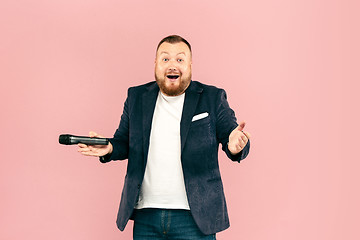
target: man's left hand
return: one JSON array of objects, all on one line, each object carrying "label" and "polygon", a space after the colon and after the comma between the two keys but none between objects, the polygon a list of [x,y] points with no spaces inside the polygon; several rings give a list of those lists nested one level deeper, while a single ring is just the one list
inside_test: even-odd
[{"label": "man's left hand", "polygon": [[231,153],[231,154],[235,155],[239,153],[246,145],[250,138],[251,137],[249,133],[245,131],[243,131],[244,128],[246,123],[243,120],[231,133],[229,136],[229,139],[228,148]]}]

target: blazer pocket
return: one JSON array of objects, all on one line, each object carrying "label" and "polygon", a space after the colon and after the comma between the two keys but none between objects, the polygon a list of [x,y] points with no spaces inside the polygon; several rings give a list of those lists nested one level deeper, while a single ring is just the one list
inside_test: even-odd
[{"label": "blazer pocket", "polygon": [[210,118],[211,117],[207,116],[200,119],[195,120],[197,121],[192,121],[191,124],[191,128],[195,128],[193,127],[197,128],[199,126],[206,126],[210,127]]},{"label": "blazer pocket", "polygon": [[192,121],[193,122],[200,120],[209,116],[209,113],[207,112],[203,112],[205,113],[196,114],[198,115],[193,116]]}]

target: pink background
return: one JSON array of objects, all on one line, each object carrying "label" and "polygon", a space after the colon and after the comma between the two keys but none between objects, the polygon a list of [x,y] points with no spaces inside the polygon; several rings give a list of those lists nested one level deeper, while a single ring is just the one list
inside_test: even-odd
[{"label": "pink background", "polygon": [[96,159],[84,157],[77,153],[75,146],[58,145],[58,135],[64,133],[87,135],[91,129],[110,138],[118,125],[128,87],[153,80],[155,49],[160,39],[171,34],[179,34],[189,40],[193,48],[193,79],[227,89],[229,101],[239,120],[247,120],[246,129],[253,135],[251,154],[240,164],[231,163],[220,151],[220,162],[232,227],[218,235],[218,239],[275,240],[317,240],[360,239],[359,148],[359,46],[359,1],[329,0],[266,0],[244,1],[229,0],[215,1],[175,1],[155,0],[151,1],[49,0],[1,0],[0,5],[1,152],[0,171],[0,239],[8,240],[29,239],[75,239],[79,240],[112,239],[131,239],[132,221],[123,233],[117,230],[115,222],[127,161],[102,164]]}]

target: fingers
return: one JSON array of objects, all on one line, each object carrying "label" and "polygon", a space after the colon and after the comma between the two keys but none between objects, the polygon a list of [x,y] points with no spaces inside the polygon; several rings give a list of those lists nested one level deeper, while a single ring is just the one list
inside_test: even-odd
[{"label": "fingers", "polygon": [[91,151],[89,147],[87,145],[83,144],[78,144],[79,148],[78,147],[78,152],[82,153]]},{"label": "fingers", "polygon": [[240,122],[240,123],[237,128],[239,131],[242,131],[244,128],[246,124],[246,123],[247,122],[244,121]]},{"label": "fingers", "polygon": [[243,140],[245,142],[249,141],[247,140],[250,139],[251,136],[249,132],[245,131],[243,131],[244,127],[245,127],[246,123],[245,121],[241,121],[237,128],[240,132],[241,131],[242,134],[240,136]]},{"label": "fingers", "polygon": [[111,143],[110,143],[107,145],[88,145],[79,143],[78,145],[79,147],[77,151],[83,155],[88,156],[96,156],[98,157],[103,156],[109,153],[111,153],[113,148]]},{"label": "fingers", "polygon": [[235,132],[234,130],[229,139],[229,144],[231,152],[236,154],[240,152],[246,145],[248,141],[249,140],[247,136],[244,132],[236,130]]},{"label": "fingers", "polygon": [[251,137],[251,136],[249,132],[245,131],[243,131],[243,133],[249,140]]},{"label": "fingers", "polygon": [[248,133],[244,132],[240,131],[242,132],[237,131],[235,137],[237,141],[236,140],[236,145],[237,145],[242,149],[243,149],[249,140],[248,136],[247,134],[251,135]]},{"label": "fingers", "polygon": [[248,139],[245,134],[242,133],[238,140],[239,142],[239,144],[242,150],[244,148],[248,141]]},{"label": "fingers", "polygon": [[240,144],[236,144],[238,145],[235,145],[235,149],[232,151],[230,150],[234,155],[238,153],[242,150],[242,148]]},{"label": "fingers", "polygon": [[[91,146],[88,146],[84,144],[80,144],[85,146],[79,146],[78,153],[79,151],[82,155],[89,156],[100,156],[100,154],[97,150],[97,149]],[[80,145],[79,143],[78,145]]]},{"label": "fingers", "polygon": [[98,153],[96,153],[88,151],[86,152],[81,152],[82,155],[89,156],[94,156],[98,157],[101,155]]},{"label": "fingers", "polygon": [[230,133],[229,138],[228,148],[233,155],[237,154],[238,153],[245,147],[248,142],[250,138],[250,134],[248,132],[244,132],[243,130],[246,124],[245,121],[243,121]]},{"label": "fingers", "polygon": [[239,141],[241,140],[245,142],[247,142],[249,138],[248,135],[251,135],[247,132],[239,131],[237,131],[234,136],[238,139],[239,139]]},{"label": "fingers", "polygon": [[242,140],[245,144],[248,140],[248,139],[246,135],[244,134],[242,134],[241,137],[241,142]]},{"label": "fingers", "polygon": [[[110,144],[106,146],[104,145],[88,145],[80,143],[79,142],[78,147],[79,147],[77,151],[83,155],[88,156],[97,156],[97,157],[105,155],[111,151],[112,151],[112,146],[113,145]],[[89,134],[90,137],[92,137],[105,138],[93,131],[90,131]]]}]

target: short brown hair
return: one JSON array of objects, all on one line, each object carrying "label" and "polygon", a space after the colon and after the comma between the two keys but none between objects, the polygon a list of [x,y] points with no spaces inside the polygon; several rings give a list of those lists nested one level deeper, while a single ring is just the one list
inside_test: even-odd
[{"label": "short brown hair", "polygon": [[182,42],[186,44],[188,47],[190,51],[191,54],[191,46],[188,41],[181,37],[182,36],[176,35],[171,35],[169,36],[168,36],[162,39],[159,43],[156,50],[157,51],[162,43],[167,42],[171,44]]}]

